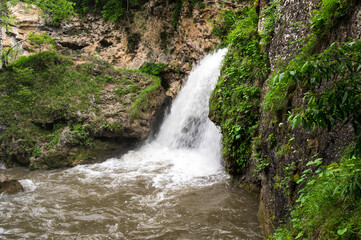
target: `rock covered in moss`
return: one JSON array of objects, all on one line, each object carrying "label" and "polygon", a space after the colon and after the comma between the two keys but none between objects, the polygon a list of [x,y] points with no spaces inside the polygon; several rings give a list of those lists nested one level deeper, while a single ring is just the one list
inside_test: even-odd
[{"label": "rock covered in moss", "polygon": [[21,58],[0,75],[1,88],[6,94],[0,96],[0,104],[7,104],[7,109],[0,110],[1,120],[5,130],[0,140],[2,151],[7,157],[6,161],[7,165],[17,164],[29,166],[33,169],[42,168],[54,168],[72,166],[81,163],[94,161],[103,152],[107,152],[111,142],[132,143],[144,140],[149,136],[153,123],[164,107],[166,96],[159,78],[135,71],[116,69],[108,63],[100,59],[91,57],[84,59],[82,64],[74,64],[72,60],[53,52],[43,52],[38,54]]}]

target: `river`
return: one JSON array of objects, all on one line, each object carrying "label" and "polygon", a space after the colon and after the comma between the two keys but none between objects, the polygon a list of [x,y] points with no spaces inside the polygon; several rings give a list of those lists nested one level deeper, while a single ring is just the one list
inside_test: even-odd
[{"label": "river", "polygon": [[157,135],[142,146],[123,155],[98,164],[82,165],[73,168],[48,171],[32,171],[22,168],[4,169],[0,170],[8,176],[19,179],[26,191],[14,195],[0,194],[0,239],[253,239],[262,239],[261,231],[257,219],[258,201],[249,194],[233,184],[230,178],[224,171],[221,156],[221,136],[218,130],[208,118],[208,101],[219,75],[221,62],[227,50],[223,49],[205,57],[190,75],[186,83],[176,98]]}]

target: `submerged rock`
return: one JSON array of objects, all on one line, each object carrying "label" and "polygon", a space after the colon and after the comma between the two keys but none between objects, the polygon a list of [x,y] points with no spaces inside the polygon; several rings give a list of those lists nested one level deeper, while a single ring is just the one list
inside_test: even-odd
[{"label": "submerged rock", "polygon": [[9,179],[3,174],[1,174],[0,177],[0,194],[4,192],[8,194],[14,194],[20,192],[24,190],[23,187],[18,180],[13,179]]}]

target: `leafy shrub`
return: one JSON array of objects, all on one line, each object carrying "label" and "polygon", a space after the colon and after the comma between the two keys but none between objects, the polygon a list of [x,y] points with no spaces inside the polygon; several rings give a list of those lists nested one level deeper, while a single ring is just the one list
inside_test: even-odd
[{"label": "leafy shrub", "polygon": [[44,45],[51,45],[49,46],[53,49],[55,49],[55,43],[54,39],[52,39],[49,35],[49,33],[45,32],[47,33],[39,34],[33,33],[29,34],[28,39],[28,41],[32,44],[38,45],[37,46],[40,52],[41,52]]},{"label": "leafy shrub", "polygon": [[352,0],[348,1],[340,0],[322,0],[319,4],[319,9],[314,11],[312,14],[311,24],[311,28],[314,33],[321,38],[328,34],[330,30],[335,23],[336,19],[346,16],[352,4]]},{"label": "leafy shrub", "polygon": [[322,0],[319,4],[319,8],[311,13],[311,22],[310,27],[312,31],[310,35],[306,38],[306,42],[301,52],[299,57],[307,57],[312,54],[317,50],[317,47],[323,44],[325,39],[330,35],[331,30],[338,22],[338,20],[344,17],[348,14],[350,9],[354,2],[354,0],[344,1],[346,0]]},{"label": "leafy shrub", "polygon": [[140,71],[144,73],[156,76],[159,76],[160,73],[168,69],[169,68],[166,64],[162,63],[157,63],[145,62],[139,69]]},{"label": "leafy shrub", "polygon": [[25,2],[32,3],[38,6],[42,9],[43,13],[51,17],[51,23],[56,26],[60,25],[61,21],[65,21],[70,20],[71,17],[75,15],[74,5],[76,5],[72,2],[67,0],[25,0]]},{"label": "leafy shrub", "polygon": [[301,194],[297,200],[297,203],[291,213],[290,223],[279,228],[271,238],[272,239],[340,239],[344,240],[349,239],[359,239],[361,236],[361,217],[360,213],[361,209],[361,158],[349,157],[342,161],[340,165],[333,163],[323,170],[317,170],[318,174],[307,182],[305,188],[301,190]]},{"label": "leafy shrub", "polygon": [[228,34],[227,39],[229,46],[229,50],[224,60],[220,77],[211,98],[210,105],[210,114],[215,122],[220,127],[223,134],[222,142],[223,146],[223,155],[230,164],[229,172],[234,175],[238,174],[246,164],[251,154],[252,146],[252,139],[258,131],[258,115],[260,100],[260,88],[254,85],[257,82],[263,82],[265,79],[269,70],[267,56],[261,52],[259,44],[260,38],[257,31],[258,23],[258,16],[254,8],[245,12],[243,17],[233,25],[234,29]]},{"label": "leafy shrub", "polygon": [[83,146],[94,147],[94,143],[92,138],[90,136],[88,131],[84,128],[82,124],[76,124],[72,126],[73,128],[71,132],[70,132],[73,138],[73,144],[76,146]]},{"label": "leafy shrub", "polygon": [[303,89],[307,89],[303,98],[303,103],[301,107],[294,109],[292,114],[288,119],[292,127],[297,127],[300,123],[304,128],[311,129],[320,126],[329,130],[333,129],[335,125],[341,122],[345,125],[350,123],[353,127],[355,134],[357,138],[356,151],[361,153],[361,114],[360,110],[361,106],[361,69],[360,65],[361,59],[361,41],[354,41],[346,43],[334,43],[327,50],[320,54],[317,54],[304,60],[298,60],[291,63],[286,70],[275,75],[270,83],[265,98],[264,109],[276,110],[285,106],[291,86],[299,85]]},{"label": "leafy shrub", "polygon": [[121,18],[126,12],[126,8],[124,6],[124,1],[114,0],[109,0],[103,7],[103,18],[110,21],[114,21],[114,22]]},{"label": "leafy shrub", "polygon": [[243,9],[238,11],[241,11],[239,12],[235,12],[231,10],[223,10],[217,18],[216,21],[212,30],[212,34],[223,40],[226,38],[230,30],[233,29],[233,26],[239,18],[243,18],[244,17],[240,12],[243,12]]}]

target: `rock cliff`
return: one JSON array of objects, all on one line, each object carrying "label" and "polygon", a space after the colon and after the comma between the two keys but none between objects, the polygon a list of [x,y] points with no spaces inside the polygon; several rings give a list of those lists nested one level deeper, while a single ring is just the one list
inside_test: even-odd
[{"label": "rock cliff", "polygon": [[[261,209],[268,209],[266,214],[270,220],[268,233],[289,217],[289,209],[294,205],[300,190],[303,186],[296,183],[303,171],[307,169],[307,163],[316,156],[323,159],[323,164],[326,165],[339,160],[347,145],[354,140],[354,133],[351,126],[338,126],[331,130],[319,128],[313,131],[300,128],[291,128],[287,120],[291,110],[301,106],[305,91],[300,85],[290,93],[287,107],[277,112],[276,116],[272,116],[263,111],[260,118],[260,134],[263,140],[261,148],[262,155],[269,160],[269,167],[261,173],[260,190]],[[313,1],[281,1],[277,11],[280,17],[276,22],[273,37],[268,49],[268,54],[272,72],[276,71],[285,62],[292,60],[296,54],[304,45],[300,40],[310,34],[310,14],[318,7]],[[333,42],[343,42],[353,40],[361,40],[361,26],[360,22],[361,4],[354,3],[346,16],[333,20],[335,24],[330,31],[315,48],[315,53],[320,53],[330,46]],[[282,180],[290,176],[292,178],[285,188],[279,187]],[[270,76],[263,87],[263,94],[267,91],[269,81],[274,76]],[[290,148],[282,155],[279,151],[288,144]],[[271,144],[267,139],[272,133],[275,137],[275,141]],[[294,143],[289,143],[291,138],[295,139]]]},{"label": "rock cliff", "polygon": [[[315,125],[311,128],[301,127],[307,124],[307,118],[302,123],[290,120],[293,113],[298,112],[306,106],[310,108],[305,99],[312,101],[308,96],[316,96],[327,89],[332,89],[333,85],[327,79],[314,89],[305,84],[307,75],[302,80],[286,82],[286,78],[292,79],[293,75],[306,70],[306,63],[319,67],[313,60],[320,58],[317,54],[330,52],[329,48],[335,42],[344,42],[361,40],[361,28],[360,21],[361,7],[358,1],[341,2],[331,1],[321,1],[316,3],[312,1],[302,0],[298,1],[258,1],[256,6],[245,7],[234,15],[236,22],[228,35],[229,51],[222,69],[221,77],[212,96],[210,117],[221,129],[223,136],[224,156],[226,169],[239,180],[242,185],[259,194],[260,200],[260,216],[266,236],[290,218],[290,209],[296,205],[296,201],[300,196],[300,191],[305,185],[302,181],[310,180],[317,168],[314,162],[320,161],[326,166],[340,160],[350,146],[355,143],[358,125],[344,124],[340,120],[330,123],[336,118],[327,117],[323,127]],[[331,78],[334,82],[338,77]]]}]

